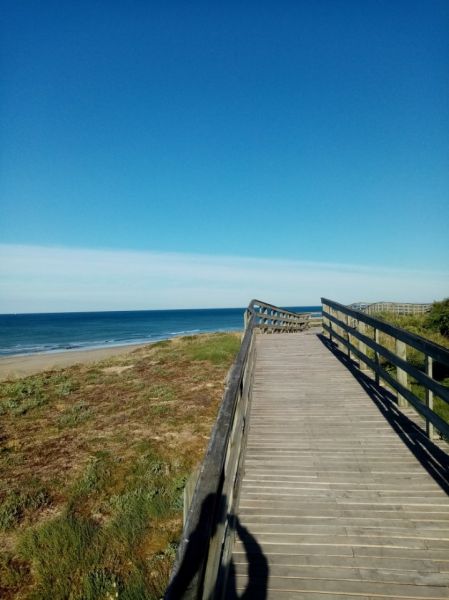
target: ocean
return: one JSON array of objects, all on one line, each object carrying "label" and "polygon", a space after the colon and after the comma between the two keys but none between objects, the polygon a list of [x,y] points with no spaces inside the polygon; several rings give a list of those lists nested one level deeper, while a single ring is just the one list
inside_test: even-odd
[{"label": "ocean", "polygon": [[[22,355],[40,352],[52,352],[116,346],[152,342],[177,336],[209,332],[230,331],[243,329],[243,320],[244,308],[217,309],[156,310],[134,311],[54,313],[0,315],[0,356]],[[300,312],[321,312],[321,306],[299,307],[291,309]]]}]

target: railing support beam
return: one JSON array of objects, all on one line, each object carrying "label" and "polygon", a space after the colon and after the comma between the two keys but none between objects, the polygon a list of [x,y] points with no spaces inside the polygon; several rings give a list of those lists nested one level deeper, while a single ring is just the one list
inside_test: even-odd
[{"label": "railing support beam", "polygon": [[[405,343],[397,339],[395,341],[395,352],[398,357],[405,361],[407,360],[407,347]],[[397,381],[404,387],[408,389],[408,378],[407,373],[403,370],[397,366],[396,373]],[[401,394],[397,393],[398,405],[401,407],[407,407],[408,404]]]},{"label": "railing support beam", "polygon": [[[426,372],[427,375],[432,378],[433,376],[433,361],[432,357],[426,356],[425,362]],[[436,435],[435,429],[432,423],[427,418],[426,423],[426,430],[427,434],[430,439],[435,439]],[[426,404],[429,409],[433,411],[434,407],[433,406],[433,392],[428,388],[426,388]]]}]

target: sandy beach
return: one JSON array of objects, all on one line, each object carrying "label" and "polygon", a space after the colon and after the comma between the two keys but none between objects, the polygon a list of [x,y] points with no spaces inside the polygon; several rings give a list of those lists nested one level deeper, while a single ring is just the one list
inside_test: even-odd
[{"label": "sandy beach", "polygon": [[137,344],[133,345],[117,346],[112,347],[71,351],[66,351],[51,353],[39,353],[28,355],[4,357],[0,359],[0,381],[19,378],[47,370],[63,368],[71,365],[83,363],[83,364],[96,362],[114,356],[128,354],[136,349],[149,344]]}]

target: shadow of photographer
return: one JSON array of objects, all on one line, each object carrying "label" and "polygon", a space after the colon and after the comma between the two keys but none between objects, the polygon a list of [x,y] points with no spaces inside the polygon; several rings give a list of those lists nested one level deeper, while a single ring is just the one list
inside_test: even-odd
[{"label": "shadow of photographer", "polygon": [[251,599],[265,600],[267,595],[269,572],[268,562],[264,554],[260,545],[247,528],[242,525],[238,517],[235,517],[235,529],[238,536],[243,545],[245,552],[247,567],[247,579],[246,586],[243,590],[239,590],[238,580],[235,563],[231,559],[225,596],[226,600],[233,600],[242,599],[247,600]]},{"label": "shadow of photographer", "polygon": [[269,573],[268,562],[257,540],[241,522],[237,516],[229,516],[225,515],[226,498],[220,495],[217,500],[216,494],[210,494],[204,499],[193,530],[186,538],[181,541],[179,563],[175,565],[174,573],[164,596],[164,600],[198,600],[203,597],[203,582],[209,545],[215,534],[219,525],[224,523],[227,518],[242,543],[248,567],[246,584],[244,589],[239,589],[239,581],[244,579],[242,573],[237,574],[235,565],[232,559],[227,570],[227,577],[225,577],[226,569],[221,567],[217,579],[225,589],[224,594],[217,594],[216,590],[209,596],[209,600],[215,600],[219,597],[231,600],[255,598],[265,600]]}]

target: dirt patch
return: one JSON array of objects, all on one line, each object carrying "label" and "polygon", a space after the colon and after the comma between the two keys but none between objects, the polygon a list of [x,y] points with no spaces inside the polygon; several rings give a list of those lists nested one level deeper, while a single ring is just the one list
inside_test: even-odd
[{"label": "dirt patch", "polygon": [[102,370],[103,373],[108,374],[119,374],[123,373],[123,372],[133,368],[134,366],[132,363],[131,365],[127,365],[121,366],[118,365],[104,368]]}]

